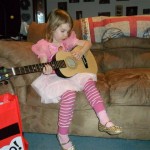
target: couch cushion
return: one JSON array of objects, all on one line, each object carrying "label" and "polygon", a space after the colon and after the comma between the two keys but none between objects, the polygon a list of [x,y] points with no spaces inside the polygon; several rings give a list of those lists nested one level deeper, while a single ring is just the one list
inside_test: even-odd
[{"label": "couch cushion", "polygon": [[107,41],[103,43],[102,43],[104,48],[107,49],[116,48],[120,48],[124,47],[129,48],[137,48],[150,49],[150,38],[144,39],[146,38],[131,37],[121,37],[123,38],[119,38],[113,39],[115,38],[110,39]]},{"label": "couch cushion", "polygon": [[106,80],[105,75],[101,73],[98,73],[97,76],[97,80],[96,84],[97,88],[98,89],[100,93],[103,98],[103,100],[106,106],[108,104],[109,100],[109,87]]},{"label": "couch cushion", "polygon": [[27,37],[27,41],[35,43],[41,39],[45,38],[46,27],[46,23],[43,23],[39,24],[35,22],[32,22],[29,26]]},{"label": "couch cushion", "polygon": [[104,53],[103,51],[103,57],[101,65],[100,63],[100,67],[102,71],[103,72],[104,72],[115,69],[126,68],[133,68],[133,49],[131,48],[113,48],[109,49],[105,49]]},{"label": "couch cushion", "polygon": [[102,71],[104,72],[115,69],[124,68],[150,68],[150,39],[139,38],[131,37],[125,37],[123,38],[115,39],[111,39],[106,42],[103,43],[103,59],[101,65],[100,63]]},{"label": "couch cushion", "polygon": [[106,77],[108,84],[110,88],[110,102],[111,104],[120,105],[144,105],[142,106],[150,105],[150,69],[116,69],[118,70],[109,71],[106,73]]},{"label": "couch cushion", "polygon": [[[35,22],[32,22],[29,26],[27,37],[27,41],[35,43],[41,39],[45,38],[46,28],[46,23],[43,23],[39,24]],[[73,29],[75,32],[77,36],[77,38],[82,39],[82,35],[81,31],[80,22],[78,20],[74,20],[74,24]]]},{"label": "couch cushion", "polygon": [[148,49],[144,48],[146,49],[137,48],[134,48],[134,55],[133,53],[134,58],[134,62],[133,67],[136,68],[150,68],[150,48]]}]

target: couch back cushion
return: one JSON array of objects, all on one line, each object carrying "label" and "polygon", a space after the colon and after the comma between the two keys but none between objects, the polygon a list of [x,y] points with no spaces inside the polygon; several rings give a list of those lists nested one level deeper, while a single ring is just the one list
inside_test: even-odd
[{"label": "couch back cushion", "polygon": [[[35,43],[41,39],[45,38],[46,28],[46,23],[43,23],[39,24],[35,22],[32,22],[29,26],[27,37],[27,41]],[[74,20],[74,24],[73,29],[75,32],[77,36],[77,38],[82,39],[82,35],[80,21],[78,20]]]},{"label": "couch back cushion", "polygon": [[35,43],[41,39],[45,38],[46,28],[46,23],[43,23],[39,24],[35,22],[32,22],[29,26],[27,37],[27,41]]},{"label": "couch back cushion", "polygon": [[101,65],[100,63],[100,67],[102,70],[102,72],[104,72],[115,69],[128,68],[150,68],[150,39],[139,38],[133,37],[123,37],[125,38],[111,39],[103,43],[103,57]]}]

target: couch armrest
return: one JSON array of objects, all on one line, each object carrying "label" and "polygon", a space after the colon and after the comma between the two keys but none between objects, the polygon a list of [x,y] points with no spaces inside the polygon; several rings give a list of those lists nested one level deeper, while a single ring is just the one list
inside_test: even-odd
[{"label": "couch armrest", "polygon": [[[31,50],[32,43],[28,42],[10,41],[5,41],[1,40],[0,43],[0,64],[6,68],[16,67],[20,67],[28,65],[36,64],[40,62],[39,61],[35,55]],[[31,83],[37,75],[37,73],[32,73],[34,74],[30,74],[19,76],[14,76],[16,77],[12,78],[12,82],[14,85],[15,86],[22,86],[26,85],[31,84]]]},{"label": "couch armrest", "polygon": [[[33,43],[28,42],[12,41],[8,41],[0,40],[0,65],[6,68],[17,67],[21,67],[39,63],[39,60],[38,60],[36,55],[31,51],[31,47]],[[19,99],[21,103],[26,103],[26,89],[28,84],[29,86],[32,82],[40,73],[33,73],[29,74],[22,75],[16,76],[14,76],[10,78],[11,84],[7,85],[10,86],[4,89],[6,89],[5,91],[1,88],[5,88],[3,87],[4,86],[0,87],[0,93],[7,92],[13,93],[19,96]]]}]

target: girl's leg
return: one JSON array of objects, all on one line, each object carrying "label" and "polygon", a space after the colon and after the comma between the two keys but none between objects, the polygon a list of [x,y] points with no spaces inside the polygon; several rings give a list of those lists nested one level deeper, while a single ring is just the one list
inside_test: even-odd
[{"label": "girl's leg", "polygon": [[68,91],[66,92],[61,96],[60,107],[59,113],[58,126],[58,138],[63,148],[66,149],[70,148],[72,145],[72,144],[69,140],[69,135],[68,137],[69,130],[69,126],[70,126],[73,115],[74,106],[76,97],[76,92],[72,91]]},{"label": "girl's leg", "polygon": [[[92,107],[95,111],[101,123],[102,124],[104,125],[110,120],[106,112],[102,97],[101,96],[97,88],[96,87],[95,82],[91,80],[90,80],[85,84],[84,88],[84,91],[87,98],[87,99]],[[111,126],[114,125],[110,122],[110,123],[106,125],[109,126],[107,125]]]},{"label": "girl's leg", "polygon": [[[103,102],[103,98],[101,97],[100,93],[96,87],[95,82],[91,80],[90,80],[85,84],[84,89],[84,91],[87,98],[90,104],[95,111],[97,115],[98,119],[99,118],[100,123],[99,127],[101,124],[103,128],[103,125],[105,128],[106,126],[109,131],[108,127],[109,128],[111,128],[111,129],[112,130],[112,128],[110,127],[114,127],[113,128],[114,131],[113,132],[111,130],[110,133],[112,132],[112,135],[113,134],[117,134],[122,132],[120,127],[114,125],[110,120],[106,112],[105,107]],[[114,128],[115,127],[115,129]]]}]

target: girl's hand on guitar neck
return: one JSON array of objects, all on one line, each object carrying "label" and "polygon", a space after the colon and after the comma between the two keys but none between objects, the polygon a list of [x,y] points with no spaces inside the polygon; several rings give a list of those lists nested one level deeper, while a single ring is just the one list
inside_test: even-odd
[{"label": "girl's hand on guitar neck", "polygon": [[48,64],[47,63],[43,69],[43,73],[44,75],[48,75],[52,73],[52,71],[53,71],[51,66]]},{"label": "girl's hand on guitar neck", "polygon": [[[43,74],[47,75],[52,73],[53,69],[52,68],[49,64],[46,64],[44,68],[43,66]],[[40,58],[40,62],[42,63],[46,63],[47,61],[47,57],[44,56]]]}]

